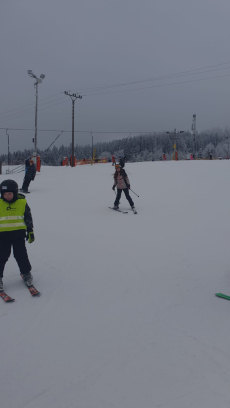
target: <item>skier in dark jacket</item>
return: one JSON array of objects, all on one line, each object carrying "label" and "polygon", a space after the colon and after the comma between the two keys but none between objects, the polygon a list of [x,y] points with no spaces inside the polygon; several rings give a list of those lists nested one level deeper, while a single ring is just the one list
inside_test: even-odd
[{"label": "skier in dark jacket", "polygon": [[13,246],[13,253],[19,267],[21,275],[28,287],[32,285],[31,265],[29,261],[25,243],[25,237],[30,244],[35,241],[33,230],[33,222],[30,209],[23,194],[18,194],[18,184],[13,180],[6,180],[1,183],[0,188],[1,195],[0,202],[0,292],[3,292],[3,282],[2,282],[4,267],[11,253],[11,246]]},{"label": "skier in dark jacket", "polygon": [[119,164],[121,168],[124,168],[125,166],[125,159],[120,156],[119,157]]},{"label": "skier in dark jacket", "polygon": [[36,173],[36,169],[33,160],[30,160],[29,163],[29,167],[27,167],[23,183],[21,190],[21,191],[26,193],[28,192],[28,188],[31,181],[34,180]]}]

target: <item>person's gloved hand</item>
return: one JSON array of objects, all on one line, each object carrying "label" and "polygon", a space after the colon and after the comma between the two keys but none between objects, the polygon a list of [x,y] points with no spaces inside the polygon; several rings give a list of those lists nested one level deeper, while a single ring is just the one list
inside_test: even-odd
[{"label": "person's gloved hand", "polygon": [[26,241],[27,239],[29,243],[33,243],[35,239],[33,231],[28,233],[27,232]]},{"label": "person's gloved hand", "polygon": [[129,188],[127,189],[130,189],[130,185],[126,186]]},{"label": "person's gloved hand", "polygon": [[115,190],[115,186],[113,186],[112,189]]}]

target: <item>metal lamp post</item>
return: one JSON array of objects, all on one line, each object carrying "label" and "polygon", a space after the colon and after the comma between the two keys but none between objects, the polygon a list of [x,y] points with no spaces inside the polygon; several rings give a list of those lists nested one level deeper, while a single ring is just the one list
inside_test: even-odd
[{"label": "metal lamp post", "polygon": [[6,134],[8,138],[8,174],[9,172],[9,160],[10,162],[9,157],[10,154],[9,149],[9,142],[10,144],[9,139],[9,134],[7,133],[8,129],[6,129]]},{"label": "metal lamp post", "polygon": [[35,114],[35,129],[34,146],[34,154],[33,154],[35,158],[35,165],[37,161],[37,120],[38,102],[38,84],[41,83],[42,83],[42,81],[45,77],[45,75],[43,74],[40,75],[40,78],[37,78],[35,74],[33,74],[32,70],[28,70],[28,75],[36,80],[34,84],[34,86],[36,89],[36,97]]}]

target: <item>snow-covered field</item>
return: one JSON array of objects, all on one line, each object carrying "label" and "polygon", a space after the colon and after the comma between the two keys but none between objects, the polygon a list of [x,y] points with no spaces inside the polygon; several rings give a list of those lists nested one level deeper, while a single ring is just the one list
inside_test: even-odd
[{"label": "snow-covered field", "polygon": [[[139,215],[132,214],[124,195],[121,199],[121,208],[130,212],[124,215],[108,209],[113,204],[115,195],[111,188],[113,168],[110,163],[74,167],[44,167],[30,186],[31,194],[26,196],[34,218],[35,243],[27,246],[30,260],[33,266],[34,284],[42,293],[41,298],[32,298],[21,280],[16,262],[12,255],[6,266],[4,280],[5,291],[17,301],[7,304],[0,300],[1,337],[0,404],[3,408],[230,408],[230,302],[216,297],[215,292],[230,294],[230,231],[229,227],[230,205],[230,192],[229,185],[230,161],[186,161],[182,162],[153,162],[126,164],[131,187],[140,197],[131,194]],[[13,175],[0,175],[0,181],[11,177],[21,185],[23,173]]]}]

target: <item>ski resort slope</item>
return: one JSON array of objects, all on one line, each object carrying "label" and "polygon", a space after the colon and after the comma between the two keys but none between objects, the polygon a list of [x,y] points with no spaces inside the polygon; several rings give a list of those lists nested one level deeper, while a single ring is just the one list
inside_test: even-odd
[{"label": "ski resort slope", "polygon": [[[41,293],[40,298],[33,298],[24,286],[16,263],[12,255],[6,266],[3,282],[6,293],[16,299],[14,303],[6,304],[0,299],[1,341],[0,399],[3,408],[230,408],[230,301],[215,297],[215,293],[220,292],[230,295],[230,231],[229,227],[230,207],[230,192],[229,185],[230,161],[183,161],[169,162],[127,163],[126,167],[132,188],[140,197],[131,192],[138,214],[133,214],[123,194],[120,208],[129,212],[124,214],[108,209],[114,203],[115,195],[112,189],[114,168],[109,163],[72,167],[42,167],[41,172],[31,184],[27,200],[31,208],[34,222],[35,242],[27,247],[34,277],[34,284]],[[23,173],[13,175],[0,175],[0,181],[11,177],[22,185]]]}]

